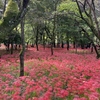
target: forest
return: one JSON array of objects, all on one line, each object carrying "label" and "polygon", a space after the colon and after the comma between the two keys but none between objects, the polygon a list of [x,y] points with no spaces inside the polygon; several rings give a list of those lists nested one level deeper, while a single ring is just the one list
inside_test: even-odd
[{"label": "forest", "polygon": [[100,100],[100,1],[98,0],[0,0],[0,100]]}]

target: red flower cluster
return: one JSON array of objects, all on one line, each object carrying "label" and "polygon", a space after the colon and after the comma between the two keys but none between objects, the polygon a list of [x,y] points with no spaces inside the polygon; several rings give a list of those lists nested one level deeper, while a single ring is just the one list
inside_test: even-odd
[{"label": "red flower cluster", "polygon": [[33,48],[34,49],[27,50],[25,53],[25,76],[21,77],[19,77],[19,65],[18,54],[8,55],[4,55],[0,60],[0,100],[68,100],[100,100],[100,61],[95,58],[94,54],[76,54],[64,51],[66,50],[64,49],[54,50],[54,54],[52,57],[50,54],[50,50],[46,48],[45,52],[42,47],[41,50],[37,51]]}]

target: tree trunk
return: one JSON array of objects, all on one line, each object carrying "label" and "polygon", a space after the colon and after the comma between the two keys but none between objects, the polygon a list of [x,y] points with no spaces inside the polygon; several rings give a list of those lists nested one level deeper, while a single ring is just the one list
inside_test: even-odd
[{"label": "tree trunk", "polygon": [[95,44],[93,42],[93,46],[95,50],[97,57],[97,59],[100,58],[100,55]]},{"label": "tree trunk", "polygon": [[13,54],[13,40],[11,43],[11,54]]},{"label": "tree trunk", "polygon": [[38,44],[37,40],[36,42],[36,47],[37,51],[39,51]]},{"label": "tree trunk", "polygon": [[37,25],[36,32],[37,30],[36,35],[36,45],[37,51],[39,51],[38,44],[38,34],[39,30],[38,32],[38,27]]},{"label": "tree trunk", "polygon": [[93,53],[93,44],[91,47],[91,53]]},{"label": "tree trunk", "polygon": [[67,50],[69,50],[69,38],[67,41]]},{"label": "tree trunk", "polygon": [[74,40],[73,43],[73,48],[75,49],[76,42]]},{"label": "tree trunk", "polygon": [[84,49],[84,44],[82,40],[80,41],[81,45],[81,49]]},{"label": "tree trunk", "polygon": [[66,34],[67,42],[66,40],[67,46],[67,50],[69,50],[69,36],[67,32]]},{"label": "tree trunk", "polygon": [[62,40],[61,47],[64,48],[64,44]]},{"label": "tree trunk", "polygon": [[51,43],[51,55],[53,55],[53,43]]},{"label": "tree trunk", "polygon": [[24,21],[22,19],[21,24],[21,42],[22,46],[20,56],[20,76],[24,76],[24,58],[25,46],[24,33]]},{"label": "tree trunk", "polygon": [[77,43],[75,43],[75,51],[77,54]]}]

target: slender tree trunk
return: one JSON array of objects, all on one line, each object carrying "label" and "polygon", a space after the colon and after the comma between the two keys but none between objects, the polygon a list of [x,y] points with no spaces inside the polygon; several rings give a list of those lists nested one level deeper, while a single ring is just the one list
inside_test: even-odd
[{"label": "slender tree trunk", "polygon": [[95,50],[97,57],[97,59],[100,58],[100,55],[95,44],[93,42],[93,46]]},{"label": "slender tree trunk", "polygon": [[85,31],[82,27],[82,29],[84,33],[91,42],[92,44],[91,52],[93,52],[93,46],[96,53],[98,59],[99,57],[100,59],[100,53],[98,51],[96,46],[93,41],[89,36],[87,32],[88,31]]},{"label": "slender tree trunk", "polygon": [[37,25],[36,32],[36,47],[37,51],[39,51],[38,44],[38,34],[39,30],[38,32],[38,27]]},{"label": "slender tree trunk", "polygon": [[36,42],[36,47],[38,52],[39,51],[38,44],[37,40]]},{"label": "slender tree trunk", "polygon": [[66,40],[67,46],[67,50],[69,50],[69,37],[67,32],[66,34],[67,42]]},{"label": "slender tree trunk", "polygon": [[53,43],[51,43],[51,55],[55,54],[53,52]]},{"label": "slender tree trunk", "polygon": [[69,38],[67,41],[67,50],[69,50]]},{"label": "slender tree trunk", "polygon": [[21,23],[21,42],[22,46],[20,56],[20,76],[24,76],[24,58],[25,46],[24,33],[24,20],[22,20]]},{"label": "slender tree trunk", "polygon": [[82,40],[80,41],[81,45],[81,49],[84,49],[84,44]]},{"label": "slender tree trunk", "polygon": [[77,54],[77,43],[75,43],[75,51]]},{"label": "slender tree trunk", "polygon": [[[53,41],[53,47],[55,48],[56,47],[55,40],[55,36],[56,24],[56,13],[54,16],[53,29],[53,33],[52,31],[53,35],[52,37]],[[56,4],[55,6],[55,12],[56,10]]]},{"label": "slender tree trunk", "polygon": [[29,42],[27,42],[27,46],[26,44],[27,50],[28,50],[29,45],[28,47]]},{"label": "slender tree trunk", "polygon": [[13,54],[13,40],[11,43],[11,54]]},{"label": "slender tree trunk", "polygon": [[64,44],[62,40],[61,47],[64,48]]},{"label": "slender tree trunk", "polygon": [[91,53],[93,53],[93,44],[91,47]]},{"label": "slender tree trunk", "polygon": [[73,43],[73,48],[75,49],[76,42],[74,40]]}]

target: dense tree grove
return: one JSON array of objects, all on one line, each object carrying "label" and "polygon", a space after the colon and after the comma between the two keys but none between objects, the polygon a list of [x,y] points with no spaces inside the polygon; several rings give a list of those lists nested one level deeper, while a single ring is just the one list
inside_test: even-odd
[{"label": "dense tree grove", "polygon": [[[2,17],[0,21],[0,41],[3,42],[5,38],[7,38],[9,35],[10,34],[16,33],[16,29],[19,31],[21,27],[17,26],[24,15],[23,12],[24,10],[27,6],[28,2],[29,2],[28,11],[26,16],[24,20],[25,24],[25,42],[36,44],[37,50],[39,49],[38,46],[38,44],[42,43],[44,46],[44,48],[47,43],[50,44],[51,44],[51,51],[53,55],[53,47],[56,47],[58,43],[59,44],[62,44],[62,48],[63,47],[63,43],[67,43],[67,48],[69,51],[69,43],[78,44],[80,44],[83,49],[84,47],[89,42],[90,42],[95,45],[97,45],[96,40],[99,43],[100,38],[99,33],[99,12],[99,1],[97,0],[96,1],[92,0],[88,1],[89,0],[71,0],[52,0],[54,1],[48,0],[42,0],[44,1],[36,0],[30,0],[30,3],[28,0],[23,0],[23,5],[21,0],[4,0],[4,2],[1,1],[0,6],[2,14]],[[99,57],[99,54],[96,55]],[[7,3],[7,7],[5,6]],[[21,11],[21,12],[19,11],[20,9]],[[14,29],[15,27],[17,28],[15,29]],[[77,42],[77,43],[74,42],[78,41]],[[21,6],[22,4],[22,8]]]}]

